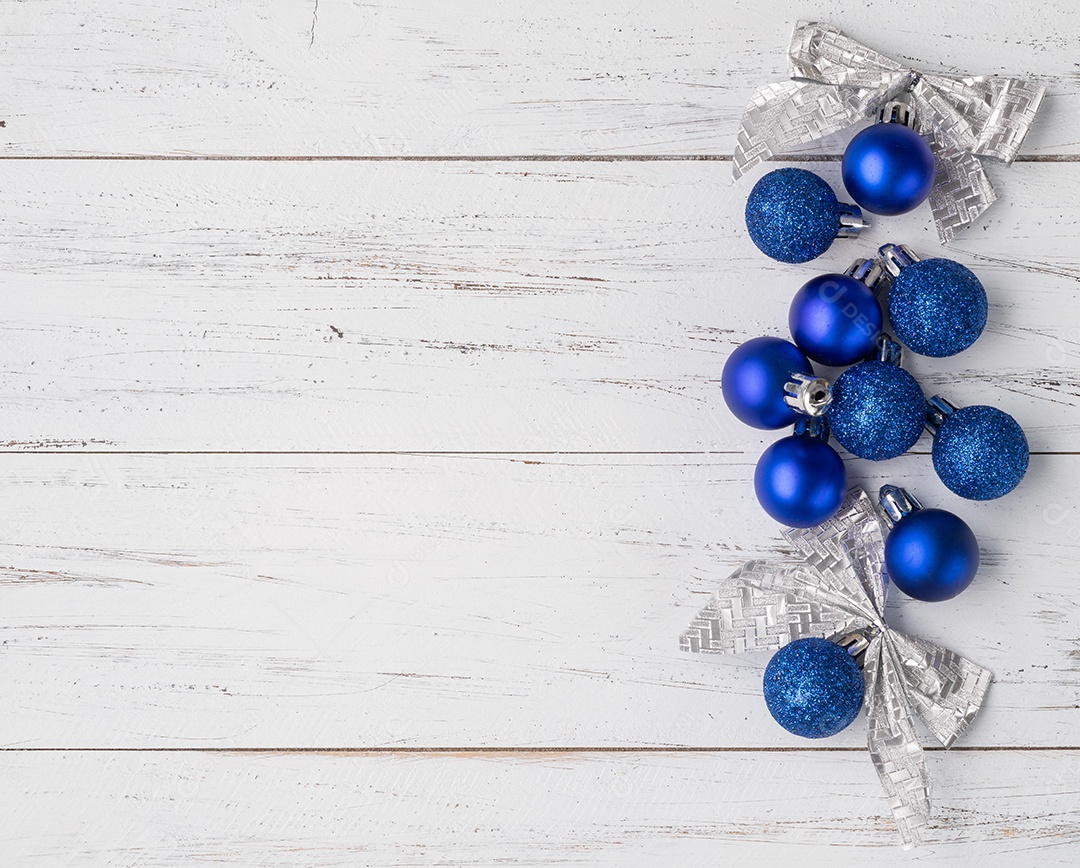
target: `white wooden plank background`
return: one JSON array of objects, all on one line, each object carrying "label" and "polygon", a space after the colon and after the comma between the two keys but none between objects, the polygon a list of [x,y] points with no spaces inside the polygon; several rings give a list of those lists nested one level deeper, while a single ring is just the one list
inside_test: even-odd
[{"label": "white wooden plank background", "polygon": [[[172,5],[143,0],[73,3],[65,0],[8,3],[0,45],[6,142],[11,153],[19,155],[92,154],[312,155],[731,154],[732,132],[754,86],[786,76],[789,27],[801,17],[830,22],[895,59],[921,69],[970,74],[1025,74],[1046,81],[1051,92],[1038,128],[1025,145],[1028,154],[1076,154],[1078,93],[1075,37],[1080,27],[1080,8],[1065,2],[972,5],[964,0],[894,4],[861,0],[773,1],[766,4],[673,0],[657,5],[619,0],[514,0],[498,4],[417,2],[316,0],[194,0]],[[835,154],[843,143],[834,139],[821,148]]]},{"label": "white wooden plank background", "polygon": [[[919,68],[1034,75],[1050,92],[1020,164],[989,168],[1002,198],[950,253],[980,272],[992,299],[987,336],[956,360],[910,363],[928,390],[1003,406],[1024,422],[1036,453],[1027,482],[1004,503],[961,503],[934,479],[925,450],[883,466],[849,460],[853,482],[907,481],[927,502],[961,511],[984,543],[979,581],[953,604],[893,603],[891,620],[991,666],[997,677],[986,708],[959,751],[931,753],[936,813],[924,862],[1073,865],[1080,856],[1078,797],[1080,461],[1074,438],[1080,389],[1077,232],[1080,195],[1076,7],[919,3],[917,9],[859,4],[591,4],[185,3],[9,3],[1,12],[0,265],[5,531],[0,547],[0,791],[10,819],[0,831],[0,863],[98,865],[711,864],[720,859],[825,865],[905,861],[862,743],[862,721],[820,750],[778,732],[759,699],[760,659],[695,659],[675,651],[676,636],[719,579],[746,557],[778,553],[777,536],[748,493],[753,463],[768,439],[728,419],[717,391],[723,359],[746,336],[782,332],[788,298],[814,270],[768,263],[747,242],[739,214],[752,178],[732,186],[728,156],[737,118],[753,85],[780,77],[791,23],[816,16]],[[929,215],[924,208],[833,249],[814,266],[837,269],[889,239],[934,251]],[[839,188],[840,136],[812,147],[815,168]]]},{"label": "white wooden plank background", "polygon": [[[400,163],[0,162],[0,205],[6,218],[0,265],[10,315],[0,326],[0,366],[10,393],[3,436],[11,449],[66,446],[129,450],[602,450],[741,449],[767,442],[731,418],[718,394],[719,375],[728,350],[752,335],[785,333],[789,297],[814,271],[771,263],[750,244],[741,216],[750,180],[734,186],[728,163]],[[1080,164],[1033,163],[994,173],[1004,198],[956,246],[956,257],[979,270],[992,304],[988,338],[953,360],[910,362],[929,390],[962,383],[956,403],[1000,402],[1026,424],[1035,450],[1066,450],[1080,383],[1080,257],[1074,243],[1080,221]],[[887,240],[902,240],[929,254],[938,249],[925,205],[909,217],[877,221],[862,243],[836,243],[817,267],[838,271]],[[817,166],[839,188],[839,164]]]},{"label": "white wooden plank background", "polygon": [[[1078,751],[1039,752],[931,754],[928,759],[940,787],[933,843],[914,855],[894,846],[895,828],[883,814],[877,779],[865,756],[830,752],[581,753],[329,754],[54,753],[22,754],[8,763],[0,787],[13,827],[7,834],[11,863],[220,866],[400,866],[744,864],[749,857],[780,865],[824,864],[947,864],[1075,866]],[[117,831],[123,831],[123,849],[116,847]],[[19,834],[28,827],[45,834]],[[56,816],[58,802],[68,813]]]},{"label": "white wooden plank background", "polygon": [[[677,651],[677,636],[727,573],[747,559],[776,551],[775,532],[749,492],[753,457],[744,455],[467,455],[253,456],[8,455],[1,499],[21,506],[9,519],[0,552],[8,715],[0,719],[0,743],[27,747],[692,746],[797,746],[804,743],[773,726],[759,694],[763,659],[688,656]],[[961,650],[996,673],[991,701],[963,743],[972,746],[1075,744],[1080,721],[1080,636],[1074,614],[1080,601],[1074,570],[1080,511],[1080,456],[1038,456],[1023,492],[1026,502],[1044,505],[1018,514],[1008,501],[963,508],[934,479],[927,456],[908,456],[883,467],[850,466],[873,491],[888,479],[906,481],[929,503],[955,506],[983,540],[984,564],[977,582],[959,601],[932,606],[896,599],[891,620],[899,627]],[[854,726],[828,744],[858,746],[866,734]],[[1019,620],[1026,632],[1020,641],[1011,637]]]}]

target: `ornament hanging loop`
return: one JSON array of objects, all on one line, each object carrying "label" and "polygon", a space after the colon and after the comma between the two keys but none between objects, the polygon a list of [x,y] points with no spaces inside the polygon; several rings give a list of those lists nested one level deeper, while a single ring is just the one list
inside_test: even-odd
[{"label": "ornament hanging loop", "polygon": [[940,395],[936,395],[927,400],[927,411],[924,426],[931,435],[936,435],[939,428],[949,416],[955,412],[957,408]]},{"label": "ornament hanging loop", "polygon": [[854,631],[839,638],[833,640],[836,644],[845,649],[852,657],[861,670],[864,669],[866,656],[866,652],[870,644],[870,640],[860,631]]},{"label": "ornament hanging loop", "polygon": [[906,245],[888,243],[880,247],[878,251],[883,267],[892,278],[898,277],[902,270],[922,260]]},{"label": "ornament hanging loop", "polygon": [[814,417],[806,416],[802,416],[795,424],[792,431],[796,435],[812,437],[827,443],[830,436],[830,430],[825,416],[818,416]]},{"label": "ornament hanging loop", "polygon": [[826,379],[819,377],[813,377],[803,373],[792,373],[792,380],[785,384],[784,402],[790,407],[798,412],[811,417],[819,417],[825,413],[832,401],[832,393],[830,384]]},{"label": "ornament hanging loop", "polygon": [[884,123],[897,123],[910,129],[915,129],[915,118],[914,111],[908,102],[901,100],[893,100],[883,104],[878,113],[878,121]]},{"label": "ornament hanging loop", "polygon": [[892,484],[888,484],[881,487],[879,494],[879,502],[886,524],[890,529],[904,517],[922,508],[921,504],[918,499],[903,488]]},{"label": "ornament hanging loop", "polygon": [[873,291],[878,288],[885,276],[884,270],[877,260],[872,260],[861,258],[855,260],[843,273],[861,282]]},{"label": "ornament hanging loop", "polygon": [[877,340],[877,344],[876,359],[881,362],[900,367],[902,362],[902,347],[898,342],[892,339],[889,335],[882,333]]},{"label": "ornament hanging loop", "polygon": [[838,203],[840,227],[835,237],[842,238],[853,238],[858,237],[862,230],[868,228],[869,224],[864,217],[861,209],[856,205],[845,203]]}]

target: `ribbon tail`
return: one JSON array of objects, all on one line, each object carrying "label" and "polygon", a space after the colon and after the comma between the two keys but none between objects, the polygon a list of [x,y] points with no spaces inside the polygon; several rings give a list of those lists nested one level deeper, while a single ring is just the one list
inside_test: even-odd
[{"label": "ribbon tail", "polygon": [[861,488],[853,487],[834,516],[822,524],[809,528],[788,528],[783,530],[783,535],[805,559],[807,563],[828,579],[871,622],[879,621],[885,605],[885,588],[882,571],[884,560],[884,533],[881,520],[871,499]]},{"label": "ribbon tail", "polygon": [[879,634],[870,642],[865,661],[868,702],[868,748],[883,788],[887,795],[905,850],[919,843],[928,824],[930,812],[930,784],[924,761],[924,754],[916,735],[914,723],[905,695],[899,669],[884,638],[886,634]]},{"label": "ribbon tail", "polygon": [[1040,106],[1044,91],[1042,86],[1015,79],[980,77],[957,79],[941,76],[928,75],[916,79],[910,89],[914,104],[917,130],[930,141],[937,161],[937,177],[930,196],[931,207],[941,243],[948,243],[958,231],[973,223],[993,202],[996,196],[978,157],[993,157],[1009,163],[1015,158]]},{"label": "ribbon tail", "polygon": [[827,592],[804,565],[752,560],[723,582],[714,600],[703,609],[680,637],[680,649],[689,652],[734,654],[758,650],[775,650],[797,639],[808,637],[827,638],[848,632],[853,626],[866,624],[853,614],[830,600]]},{"label": "ribbon tail", "polygon": [[1045,87],[1024,80],[990,78],[990,87],[993,93],[989,118],[982,132],[975,152],[980,155],[993,156],[1010,164],[1016,157],[1035,118],[1045,94]]},{"label": "ribbon tail", "polygon": [[992,673],[947,649],[930,642],[893,631],[891,635],[895,655],[900,665],[900,676],[904,681],[908,699],[914,711],[938,741],[946,748],[951,747],[972,723],[981,708],[992,679]]},{"label": "ribbon tail", "polygon": [[843,129],[865,115],[873,98],[873,92],[848,88],[842,90],[834,86],[810,81],[789,81],[771,83],[755,91],[743,115],[733,157],[733,176],[736,180],[759,163],[777,154]]},{"label": "ribbon tail", "polygon": [[979,160],[970,153],[954,149],[935,149],[937,175],[929,200],[940,242],[947,245],[958,231],[970,225],[996,200],[996,194]]},{"label": "ribbon tail", "polygon": [[912,88],[913,94],[924,103],[919,109],[930,118],[926,125],[934,127],[944,147],[958,147],[981,157],[992,157],[1009,164],[1016,158],[1037,114],[1046,90],[1042,85],[1018,79],[986,76],[958,78],[928,74],[919,79]]}]

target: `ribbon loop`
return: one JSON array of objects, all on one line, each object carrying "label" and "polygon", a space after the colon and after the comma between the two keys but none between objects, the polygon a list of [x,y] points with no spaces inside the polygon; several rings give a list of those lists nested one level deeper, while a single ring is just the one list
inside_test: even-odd
[{"label": "ribbon loop", "polygon": [[749,561],[723,582],[715,599],[701,611],[681,637],[680,645],[685,651],[728,654],[777,649],[800,638],[815,637],[837,640],[856,630],[866,630],[870,641],[864,660],[869,751],[887,795],[905,847],[917,843],[929,820],[929,780],[914,724],[917,715],[941,744],[948,748],[967,729],[979,711],[992,677],[989,671],[936,644],[891,630],[885,622],[884,527],[873,503],[865,492],[855,487],[834,517],[813,528],[783,530],[800,561]]},{"label": "ribbon loop", "polygon": [[840,130],[872,115],[885,103],[905,93],[910,95],[915,109],[916,129],[929,140],[939,171],[930,202],[940,240],[945,244],[961,229],[973,222],[995,199],[994,191],[976,157],[992,157],[1009,164],[1015,159],[1040,106],[1045,90],[1041,85],[1013,78],[988,76],[960,77],[914,71],[850,38],[837,29],[820,23],[799,22],[794,30],[788,52],[790,80],[756,89],[742,118],[733,160],[733,176],[736,180],[761,161]]}]

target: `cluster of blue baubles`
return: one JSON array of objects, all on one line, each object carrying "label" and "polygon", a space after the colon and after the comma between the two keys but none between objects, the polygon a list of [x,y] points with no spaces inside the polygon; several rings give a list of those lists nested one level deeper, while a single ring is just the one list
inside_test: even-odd
[{"label": "cluster of blue baubles", "polygon": [[[1016,488],[1026,472],[1029,453],[1023,430],[1009,414],[988,406],[955,407],[939,395],[927,399],[915,378],[901,366],[902,346],[917,354],[937,358],[954,355],[974,344],[987,321],[987,294],[977,277],[962,264],[943,258],[921,259],[905,245],[886,244],[873,260],[857,260],[845,274],[823,274],[810,279],[794,294],[789,311],[790,341],[776,337],[755,337],[734,350],[723,369],[721,390],[730,409],[742,422],[760,429],[791,428],[791,433],[767,447],[757,464],[753,480],[757,498],[768,515],[790,527],[813,527],[833,517],[849,489],[845,464],[830,437],[852,456],[874,461],[892,459],[912,449],[925,429],[933,435],[932,461],[939,478],[954,493],[971,500],[992,500]],[[843,184],[858,205],[842,205],[824,180],[806,170],[787,168],[770,172],[755,185],[745,208],[750,239],[767,255],[782,262],[803,263],[821,255],[837,237],[854,237],[864,226],[861,209],[888,216],[908,212],[926,199],[934,182],[934,157],[924,139],[902,123],[879,123],[858,134],[847,147],[842,166]],[[826,639],[804,639],[785,646],[771,661],[765,675],[765,697],[771,713],[788,730],[807,737],[828,736],[847,726],[857,714],[863,699],[861,671],[850,651]],[[971,584],[979,565],[979,543],[967,523],[948,510],[925,509],[902,489],[886,486],[904,496],[892,503],[884,566],[891,583],[916,600],[939,601],[953,598]],[[829,380],[814,370],[815,363],[831,369]]]},{"label": "cluster of blue baubles", "polygon": [[[809,528],[829,518],[841,504],[848,487],[845,466],[828,442],[830,436],[853,456],[875,461],[891,459],[911,450],[926,427],[933,435],[933,465],[944,484],[962,497],[988,501],[1010,492],[1027,470],[1028,450],[1022,429],[1009,415],[990,407],[955,408],[937,395],[929,403],[916,379],[901,366],[901,346],[884,331],[885,318],[874,289],[881,291],[898,338],[911,332],[935,338],[931,346],[919,347],[940,358],[970,345],[985,325],[986,297],[980,282],[964,267],[945,259],[921,260],[905,246],[885,245],[880,249],[881,263],[859,260],[846,273],[814,276],[795,293],[789,311],[790,341],[775,337],[758,337],[743,343],[729,357],[722,373],[722,393],[734,416],[760,430],[796,427],[792,434],[769,447],[759,461],[755,475],[756,494],[766,512],[782,524]],[[951,293],[940,284],[941,268],[922,268],[945,263],[962,278],[962,292]],[[973,320],[966,308],[976,306],[975,327],[958,343],[952,322]],[[814,364],[845,369],[830,381],[816,374]],[[916,280],[921,272],[933,273],[930,286]],[[927,322],[935,309],[944,313],[938,320]],[[925,304],[922,294],[933,295],[935,306]]]}]

